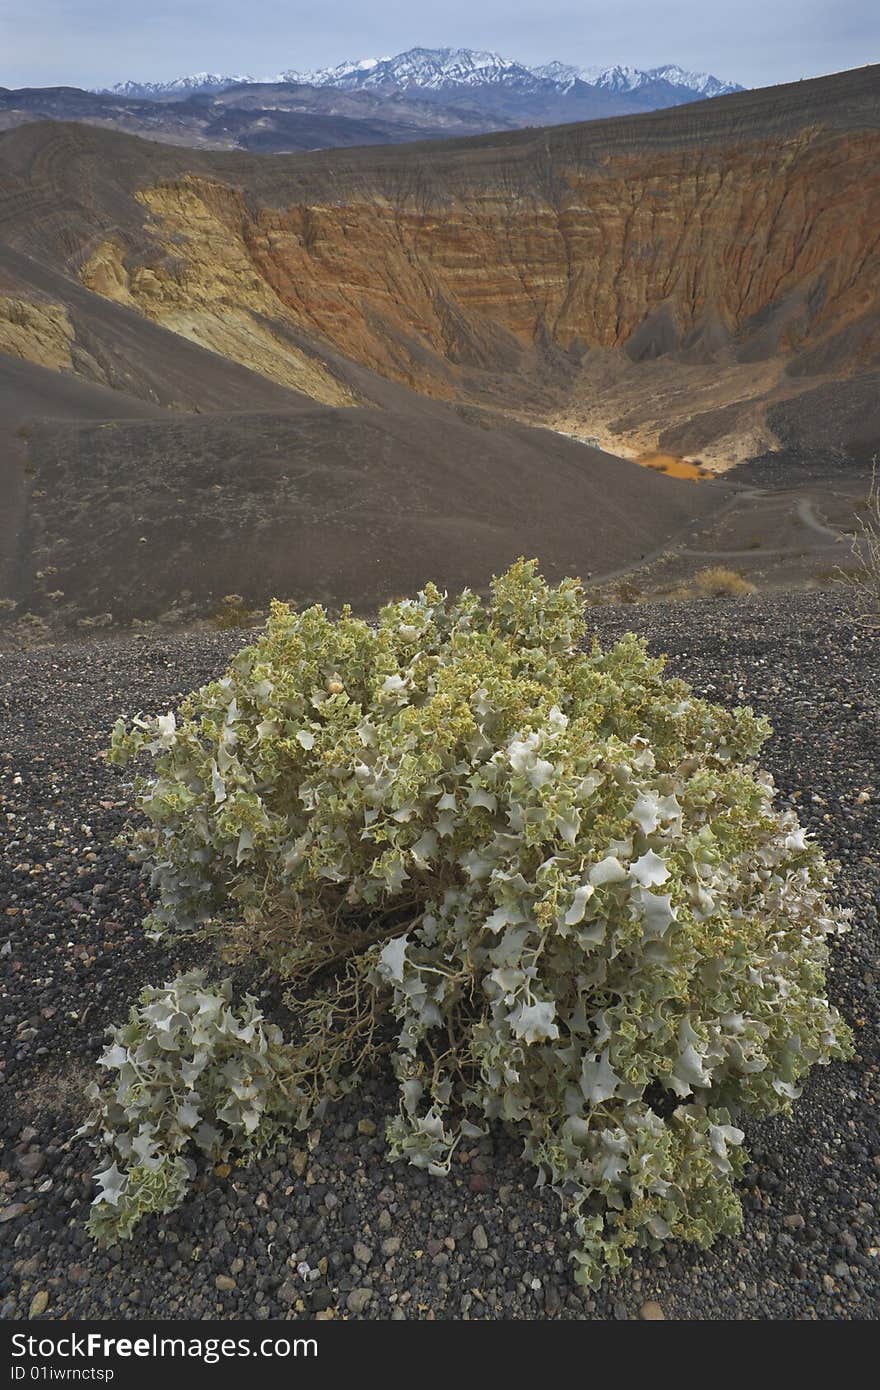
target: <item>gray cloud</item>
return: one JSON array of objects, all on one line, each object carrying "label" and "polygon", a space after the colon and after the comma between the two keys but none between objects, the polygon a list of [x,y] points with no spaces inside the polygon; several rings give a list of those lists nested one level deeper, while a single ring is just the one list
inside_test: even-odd
[{"label": "gray cloud", "polygon": [[396,52],[414,45],[489,48],[530,64],[557,58],[586,65],[626,62],[645,67],[673,61],[755,87],[860,65],[880,59],[880,8],[874,0],[636,0],[617,5],[611,0],[481,0],[446,0],[440,5],[419,0],[330,0],[326,4],[257,0],[87,0],[4,0],[0,21],[0,85],[101,85],[125,78],[169,78],[197,70],[250,72],[259,77],[287,67],[306,68],[364,56]]}]

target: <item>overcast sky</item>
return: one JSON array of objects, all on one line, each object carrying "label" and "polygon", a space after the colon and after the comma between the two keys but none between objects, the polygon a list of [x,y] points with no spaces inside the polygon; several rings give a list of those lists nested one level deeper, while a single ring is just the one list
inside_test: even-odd
[{"label": "overcast sky", "polygon": [[288,68],[303,69],[361,57],[392,54],[416,45],[487,48],[529,64],[558,59],[583,65],[625,63],[646,68],[672,61],[754,87],[859,66],[880,59],[880,3],[876,0],[475,0],[297,0],[0,0],[0,86],[51,85],[104,86],[121,79],[167,79],[198,70],[266,75]]}]

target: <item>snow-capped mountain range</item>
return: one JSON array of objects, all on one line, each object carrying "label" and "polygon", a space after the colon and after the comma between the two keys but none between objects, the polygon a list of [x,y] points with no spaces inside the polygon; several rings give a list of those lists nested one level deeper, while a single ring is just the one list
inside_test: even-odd
[{"label": "snow-capped mountain range", "polygon": [[631,95],[665,87],[678,90],[682,99],[691,100],[744,90],[739,84],[728,82],[708,73],[690,72],[673,63],[646,70],[625,66],[602,68],[580,67],[556,61],[531,68],[495,53],[459,48],[414,48],[396,55],[345,62],[332,67],[308,71],[289,69],[268,77],[239,74],[196,73],[165,82],[122,82],[101,90],[119,96],[165,100],[218,92],[243,84],[298,84],[351,91],[364,90],[438,94],[493,87],[524,95],[564,95],[581,86],[610,93]]},{"label": "snow-capped mountain range", "polygon": [[[250,84],[262,80],[250,75],[225,75],[203,72],[168,81],[126,81],[114,84],[111,88],[94,89],[103,93],[111,93],[120,97],[147,98],[185,97],[189,95],[216,92],[241,84]],[[279,81],[283,79],[276,78],[268,80]]]},{"label": "snow-capped mountain range", "polygon": [[665,83],[709,98],[745,89],[738,84],[726,82],[710,74],[686,70],[673,63],[645,70],[627,66],[616,65],[602,69],[592,68],[579,68],[555,62],[535,69],[535,74],[569,86],[578,80],[600,89],[622,93],[636,92],[652,84]]}]

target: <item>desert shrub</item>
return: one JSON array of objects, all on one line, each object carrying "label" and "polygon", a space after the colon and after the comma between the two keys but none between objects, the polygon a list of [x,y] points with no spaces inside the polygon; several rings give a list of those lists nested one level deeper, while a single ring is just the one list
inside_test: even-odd
[{"label": "desert shrub", "polygon": [[694,577],[694,584],[698,594],[704,597],[738,597],[747,595],[755,592],[755,586],[738,573],[722,566],[717,566],[701,570]]},{"label": "desert shrub", "polygon": [[494,582],[487,605],[467,591],[451,602],[434,587],[384,609],[375,628],[345,612],[333,623],[319,606],[297,613],[275,603],[265,633],[234,658],[225,676],[189,696],[176,712],[116,724],[110,758],[120,766],[146,753],[153,767],[137,784],[146,824],[132,834],[135,851],[150,865],[159,903],[147,923],[154,934],[206,932],[228,959],[259,956],[286,982],[302,1026],[289,1047],[291,1116],[300,1124],[389,1050],[400,1091],[399,1110],[386,1124],[389,1153],[438,1175],[448,1172],[456,1146],[501,1121],[520,1133],[526,1155],[558,1192],[576,1229],[580,1280],[591,1283],[628,1260],[632,1247],[677,1238],[707,1243],[741,1222],[734,1182],[744,1162],[736,1115],[787,1109],[811,1065],[846,1053],[848,1032],[824,997],[826,938],[844,924],[828,907],[826,864],[791,812],[773,808],[773,782],[753,765],[770,727],[746,708],[726,710],[698,699],[631,635],[607,651],[584,645],[583,593],[575,580],[551,588],[522,560]]},{"label": "desert shrub", "polygon": [[83,629],[101,629],[109,627],[113,625],[113,615],[107,611],[96,615],[92,615],[80,618],[76,620],[77,627]]},{"label": "desert shrub", "polygon": [[632,579],[623,579],[616,584],[615,593],[618,601],[622,604],[634,604],[638,602],[642,592],[639,586]]},{"label": "desert shrub", "polygon": [[213,624],[220,629],[231,629],[247,626],[250,618],[250,612],[243,597],[238,594],[228,594],[223,597],[220,604],[213,617]]},{"label": "desert shrub", "polygon": [[12,624],[11,633],[14,641],[25,649],[39,645],[50,641],[52,632],[50,624],[44,616],[26,611]]},{"label": "desert shrub", "polygon": [[194,971],[163,987],[144,989],[126,1024],[116,1029],[98,1064],[110,1074],[104,1084],[93,1083],[88,1094],[94,1108],[81,1130],[110,1161],[96,1176],[101,1189],[92,1209],[89,1226],[96,1237],[125,1238],[146,1212],[168,1212],[180,1203],[195,1171],[194,1153],[216,1162],[265,1149],[276,1133],[280,1117],[288,1120],[294,1093],[290,1063],[279,1028],[265,1021],[249,995],[238,1013],[233,1006],[231,981],[227,980],[217,989],[205,989],[204,974]]}]

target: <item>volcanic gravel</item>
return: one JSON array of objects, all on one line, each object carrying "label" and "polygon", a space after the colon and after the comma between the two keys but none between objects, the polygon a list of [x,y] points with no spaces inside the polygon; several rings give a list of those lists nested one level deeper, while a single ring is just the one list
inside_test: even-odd
[{"label": "volcanic gravel", "polygon": [[123,1019],[141,984],[168,979],[191,960],[145,941],[139,925],[150,898],[139,870],[112,842],[130,812],[124,776],[106,765],[101,753],[116,715],[165,710],[189,689],[218,673],[244,634],[216,633],[72,645],[5,654],[0,702],[0,811],[6,831],[0,867],[0,1026],[7,1053],[0,1072],[0,1304],[3,1318],[500,1318],[868,1319],[880,1309],[878,977],[879,850],[878,630],[859,622],[841,595],[791,595],[595,610],[589,616],[604,641],[633,628],[701,693],[724,703],[748,702],[772,719],[776,732],[763,757],[788,802],[839,864],[836,899],[855,910],[853,930],[833,945],[830,995],[854,1027],[859,1052],[854,1062],[817,1069],[790,1119],[745,1123],[752,1160],[744,1186],[745,1228],[705,1253],[681,1245],[638,1257],[632,1269],[589,1294],[575,1286],[557,1199],[539,1190],[515,1143],[500,1132],[460,1153],[453,1177],[438,1180],[383,1159],[383,1117],[395,1109],[394,1086],[385,1074],[328,1113],[319,1129],[225,1179],[208,1172],[183,1208],[168,1217],[147,1219],[130,1242],[99,1252],[85,1233],[94,1156],[73,1134],[83,1111],[82,1092],[109,1023]]},{"label": "volcanic gravel", "polygon": [[739,465],[728,476],[738,484],[789,491],[793,488],[813,483],[845,483],[853,479],[870,481],[871,468],[866,459],[860,462],[847,453],[826,449],[810,451],[799,447],[778,449],[752,458]]}]

